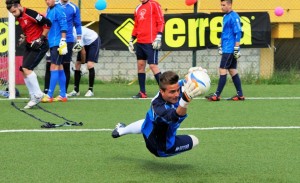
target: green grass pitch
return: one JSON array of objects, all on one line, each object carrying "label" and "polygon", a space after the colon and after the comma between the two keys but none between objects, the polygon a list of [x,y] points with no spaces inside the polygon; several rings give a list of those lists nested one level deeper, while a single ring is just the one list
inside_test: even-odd
[{"label": "green grass pitch", "polygon": [[[188,152],[169,158],[156,158],[146,148],[141,135],[127,135],[115,140],[111,136],[111,131],[118,121],[128,123],[144,118],[150,103],[150,99],[140,100],[133,100],[129,98],[139,90],[137,85],[128,86],[124,84],[96,84],[95,89],[95,99],[87,100],[83,96],[78,99],[71,99],[65,103],[39,104],[44,108],[59,114],[69,119],[79,122],[84,122],[83,126],[62,127],[53,129],[43,129],[39,127],[42,123],[17,110],[10,105],[11,101],[6,99],[0,100],[1,117],[0,128],[1,149],[0,154],[0,182],[20,182],[24,183],[41,182],[46,183],[65,182],[121,182],[203,182],[230,183],[234,182],[257,183],[295,183],[300,181],[300,93],[300,85],[243,85],[246,101],[238,102],[222,100],[218,102],[209,102],[201,98],[195,99],[188,107],[188,118],[184,121],[178,134],[191,134],[197,136],[200,140],[199,146]],[[63,123],[63,120],[45,113],[36,108],[28,111],[42,119],[57,123]],[[235,95],[232,83],[225,86],[222,99]],[[156,93],[157,85],[147,85],[148,95],[152,98]],[[26,99],[17,99],[13,101],[22,108],[25,104]],[[24,86],[17,86],[22,93],[22,97],[26,97],[26,90]],[[83,95],[88,85],[81,85],[81,92]],[[211,93],[215,90],[216,85],[212,85]]]}]

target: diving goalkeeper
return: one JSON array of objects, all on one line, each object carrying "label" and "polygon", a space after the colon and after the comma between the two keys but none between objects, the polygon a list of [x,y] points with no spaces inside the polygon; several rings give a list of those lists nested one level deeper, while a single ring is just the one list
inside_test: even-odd
[{"label": "diving goalkeeper", "polygon": [[193,82],[189,80],[179,80],[179,76],[172,71],[166,71],[159,77],[159,85],[160,89],[157,95],[152,100],[150,108],[147,113],[145,119],[140,120],[132,123],[127,126],[123,123],[118,123],[112,133],[112,138],[117,138],[127,134],[138,134],[142,133],[148,150],[157,157],[169,157],[190,150],[199,144],[198,138],[193,135],[176,135],[177,131],[181,124],[187,116],[187,109],[189,104],[193,98],[201,94],[200,88],[195,86]]}]

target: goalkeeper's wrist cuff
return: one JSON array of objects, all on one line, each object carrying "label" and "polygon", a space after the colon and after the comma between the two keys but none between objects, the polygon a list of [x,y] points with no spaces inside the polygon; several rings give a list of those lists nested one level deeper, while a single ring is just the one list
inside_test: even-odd
[{"label": "goalkeeper's wrist cuff", "polygon": [[187,102],[183,99],[181,98],[179,102],[179,105],[184,108],[187,108],[189,103],[190,102]]}]

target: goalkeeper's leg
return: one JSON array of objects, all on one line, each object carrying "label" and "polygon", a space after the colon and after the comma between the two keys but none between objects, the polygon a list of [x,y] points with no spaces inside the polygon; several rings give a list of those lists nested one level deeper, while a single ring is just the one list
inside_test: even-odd
[{"label": "goalkeeper's leg", "polygon": [[127,126],[126,125],[122,123],[118,123],[112,133],[112,136],[115,138],[128,134],[140,134],[141,132],[142,126],[144,122],[144,119],[143,119],[132,123]]}]

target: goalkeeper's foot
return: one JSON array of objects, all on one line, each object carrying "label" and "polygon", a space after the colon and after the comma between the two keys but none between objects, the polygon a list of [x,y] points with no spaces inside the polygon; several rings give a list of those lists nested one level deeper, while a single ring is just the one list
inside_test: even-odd
[{"label": "goalkeeper's foot", "polygon": [[245,99],[245,97],[243,96],[236,95],[232,97],[227,99],[227,100],[238,101],[244,101]]},{"label": "goalkeeper's foot", "polygon": [[45,95],[44,96],[41,101],[43,103],[52,103],[53,102],[53,98],[51,97],[47,94]]},{"label": "goalkeeper's foot", "polygon": [[80,96],[80,92],[77,92],[74,90],[68,94],[67,93],[67,97],[71,97]]},{"label": "goalkeeper's foot", "polygon": [[62,97],[59,95],[52,100],[55,102],[67,102],[67,97]]},{"label": "goalkeeper's foot", "polygon": [[147,94],[144,92],[141,91],[136,95],[131,98],[147,98]]},{"label": "goalkeeper's foot", "polygon": [[125,128],[126,126],[126,124],[122,123],[118,123],[115,128],[112,132],[112,136],[113,138],[117,138],[120,137],[119,131],[117,131],[121,128]]},{"label": "goalkeeper's foot", "polygon": [[30,100],[24,108],[25,109],[29,109],[35,106],[39,103],[40,103],[43,97],[43,94],[39,95],[41,96],[33,95]]},{"label": "goalkeeper's foot", "polygon": [[210,101],[220,101],[220,96],[218,96],[214,93],[211,94],[207,96],[205,96],[206,99]]}]

